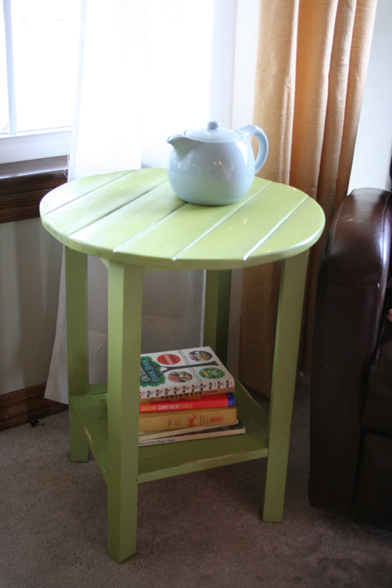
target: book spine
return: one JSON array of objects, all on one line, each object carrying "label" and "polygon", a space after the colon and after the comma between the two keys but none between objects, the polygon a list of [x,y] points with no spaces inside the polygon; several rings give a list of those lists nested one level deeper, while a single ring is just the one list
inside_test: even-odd
[{"label": "book spine", "polygon": [[163,402],[157,402],[141,404],[139,409],[140,413],[151,412],[162,412],[174,410],[192,410],[208,408],[212,408],[231,407],[235,405],[234,395],[231,393],[225,393],[217,395],[212,395],[208,397],[192,400],[187,400]]},{"label": "book spine", "polygon": [[139,440],[149,440],[161,438],[174,436],[178,436],[190,433],[203,432],[203,433],[213,431],[225,429],[235,426],[239,424],[239,422],[237,419],[233,425],[213,425],[187,428],[167,430],[160,431],[141,434],[139,434]]},{"label": "book spine", "polygon": [[213,438],[225,436],[239,435],[247,433],[245,427],[234,429],[226,429],[219,431],[214,432],[210,431],[205,433],[191,433],[183,435],[161,438],[146,440],[139,439],[139,446],[147,446],[178,442],[187,441],[192,441],[200,439]]},{"label": "book spine", "polygon": [[208,382],[210,383],[189,386],[185,384],[171,387],[166,387],[150,388],[146,389],[140,388],[140,399],[146,399],[148,400],[156,398],[158,401],[168,397],[172,397],[176,398],[184,396],[189,396],[193,395],[197,397],[196,395],[225,393],[234,391],[235,387],[234,379],[230,378],[225,381]]},{"label": "book spine", "polygon": [[188,391],[182,392],[178,392],[174,390],[166,390],[164,394],[160,393],[158,395],[150,396],[146,395],[145,391],[140,391],[140,402],[145,404],[146,403],[164,402],[167,400],[171,402],[175,400],[192,400],[199,399],[206,396],[228,393],[235,393],[235,385],[229,386],[222,389],[217,389],[197,391],[192,392]]},{"label": "book spine", "polygon": [[235,407],[223,408],[202,409],[191,411],[176,411],[165,413],[148,413],[140,414],[139,419],[139,433],[146,433],[156,431],[186,428],[199,426],[216,425],[226,425],[233,424],[237,419],[237,412]]}]

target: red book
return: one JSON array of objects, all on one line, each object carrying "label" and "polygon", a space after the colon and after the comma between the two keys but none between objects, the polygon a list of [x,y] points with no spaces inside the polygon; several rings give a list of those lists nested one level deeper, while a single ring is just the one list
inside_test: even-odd
[{"label": "red book", "polygon": [[192,410],[208,408],[212,408],[231,407],[235,406],[234,393],[222,393],[202,397],[194,400],[183,400],[177,401],[177,400],[161,402],[140,403],[139,413],[152,412],[187,410]]}]

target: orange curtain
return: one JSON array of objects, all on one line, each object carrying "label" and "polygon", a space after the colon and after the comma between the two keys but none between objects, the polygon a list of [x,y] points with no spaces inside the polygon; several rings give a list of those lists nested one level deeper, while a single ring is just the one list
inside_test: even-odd
[{"label": "orange curtain", "polygon": [[[367,68],[376,4],[376,0],[261,0],[254,118],[254,122],[265,130],[270,142],[270,153],[260,175],[265,178],[294,186],[317,200],[326,214],[326,231],[336,207],[346,195],[348,186]],[[239,365],[239,377],[246,385],[269,396],[270,390],[280,268],[279,263],[244,270]],[[323,237],[312,250],[310,258],[300,368],[309,374],[310,365],[315,297],[318,263]]]}]

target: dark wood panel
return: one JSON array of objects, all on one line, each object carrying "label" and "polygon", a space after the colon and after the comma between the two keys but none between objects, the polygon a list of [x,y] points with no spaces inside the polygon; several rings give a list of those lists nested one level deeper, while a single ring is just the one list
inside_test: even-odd
[{"label": "dark wood panel", "polygon": [[24,167],[22,163],[14,164],[9,164],[0,166],[0,223],[22,220],[39,217],[39,204],[42,198],[51,190],[63,184],[67,181],[66,159],[62,158],[54,158],[35,162],[24,162]]},{"label": "dark wood panel", "polygon": [[36,386],[13,392],[8,393],[0,396],[0,431],[45,417],[68,409],[67,405],[49,400],[44,398],[45,384],[41,384]]}]

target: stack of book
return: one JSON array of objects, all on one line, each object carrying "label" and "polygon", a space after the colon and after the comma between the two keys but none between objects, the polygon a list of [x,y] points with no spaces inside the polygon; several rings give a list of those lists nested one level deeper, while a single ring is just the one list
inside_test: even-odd
[{"label": "stack of book", "polygon": [[231,435],[244,434],[246,429],[238,419],[234,395],[235,383],[234,378],[209,346],[141,355],[140,370],[140,397],[139,446],[160,444]]}]

